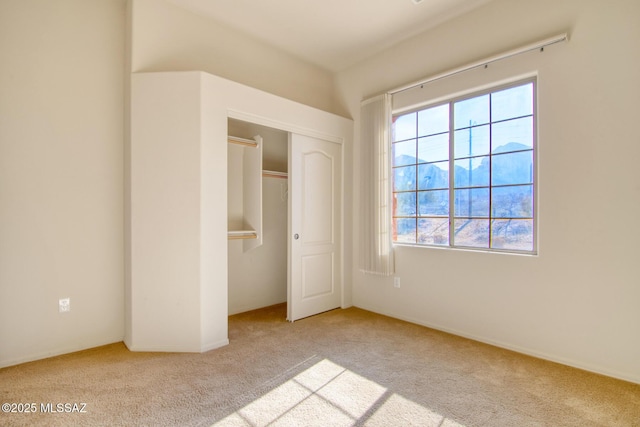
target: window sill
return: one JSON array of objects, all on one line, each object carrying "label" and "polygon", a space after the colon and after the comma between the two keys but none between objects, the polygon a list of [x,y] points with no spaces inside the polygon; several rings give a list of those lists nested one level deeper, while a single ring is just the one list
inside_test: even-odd
[{"label": "window sill", "polygon": [[439,250],[443,251],[466,252],[476,253],[506,255],[530,257],[537,257],[539,256],[538,252],[518,252],[503,250],[478,248],[456,247],[414,244],[401,242],[393,242],[392,244],[394,248],[399,247]]}]

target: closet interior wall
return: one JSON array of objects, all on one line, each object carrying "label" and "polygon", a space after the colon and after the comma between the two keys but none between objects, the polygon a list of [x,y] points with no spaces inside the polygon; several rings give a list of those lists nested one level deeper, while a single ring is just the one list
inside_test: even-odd
[{"label": "closet interior wall", "polygon": [[[228,241],[228,310],[230,315],[285,302],[287,301],[287,242],[288,208],[287,203],[288,179],[284,177],[263,172],[262,179],[262,245],[246,251],[242,239]],[[288,132],[229,118],[228,125],[228,135],[251,140],[258,134],[262,139],[263,170],[286,173],[288,169]],[[230,228],[237,228],[242,219],[245,207],[243,203],[243,179],[245,175],[242,150],[251,149],[230,143],[228,147],[228,215]]]}]

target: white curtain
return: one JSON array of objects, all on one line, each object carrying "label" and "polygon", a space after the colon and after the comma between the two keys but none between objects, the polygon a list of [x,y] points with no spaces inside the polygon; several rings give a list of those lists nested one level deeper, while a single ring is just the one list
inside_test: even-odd
[{"label": "white curtain", "polygon": [[367,273],[391,276],[395,271],[392,241],[391,182],[390,143],[391,109],[391,97],[388,93],[363,101],[361,105],[361,126],[360,133],[361,151],[360,222],[361,226],[360,235],[360,252],[361,270]]}]

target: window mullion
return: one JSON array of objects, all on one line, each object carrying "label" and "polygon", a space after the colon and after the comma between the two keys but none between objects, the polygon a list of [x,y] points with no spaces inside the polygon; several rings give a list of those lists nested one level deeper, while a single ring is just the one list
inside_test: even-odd
[{"label": "window mullion", "polygon": [[420,138],[419,131],[419,114],[416,114],[415,127],[415,137],[416,135],[415,144],[415,157],[416,161],[415,168],[415,178],[416,176],[415,188],[415,243],[418,244],[419,228],[419,220],[418,222],[419,214],[418,186],[418,174],[419,152],[419,142]]},{"label": "window mullion", "polygon": [[454,116],[454,106],[453,102],[449,102],[449,246],[454,247],[454,232],[455,228],[454,213],[455,200],[454,199],[455,194],[454,189],[455,184],[454,180],[455,174],[454,145],[454,122],[455,124]]}]

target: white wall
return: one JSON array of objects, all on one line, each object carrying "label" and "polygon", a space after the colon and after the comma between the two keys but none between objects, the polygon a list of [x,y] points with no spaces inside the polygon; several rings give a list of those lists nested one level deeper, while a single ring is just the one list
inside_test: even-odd
[{"label": "white wall", "polygon": [[[124,328],[123,289],[123,101],[125,9],[125,0],[1,0],[0,6],[0,198],[0,367],[12,364],[122,340]],[[71,297],[71,313],[58,314],[58,298]]]},{"label": "white wall", "polygon": [[[571,42],[559,49],[540,83],[540,255],[536,258],[399,247],[397,258],[402,287],[394,290],[390,280],[361,275],[353,265],[354,302],[360,306],[614,376],[640,381],[640,323],[637,251],[640,190],[634,162],[640,151],[634,126],[637,114],[640,27],[636,25],[640,4],[632,0],[601,1],[593,0],[500,0],[417,37],[338,75],[339,104],[332,98],[332,75],[160,0],[133,0],[131,70],[202,69],[319,108],[359,116],[359,100],[405,83],[560,31],[571,30]],[[0,249],[0,366],[122,340],[124,330],[123,261],[123,69],[125,65],[125,0],[1,0],[0,5]],[[347,200],[358,193],[358,161],[354,161],[354,185],[346,168]],[[352,235],[357,243],[358,200],[344,210],[355,226]],[[57,300],[71,296],[72,312],[63,316],[57,313]],[[345,162],[351,164],[351,147],[347,140]],[[351,242],[345,242],[348,269]]]},{"label": "white wall", "polygon": [[[363,275],[353,266],[353,300],[357,306],[600,373],[640,382],[640,264],[638,260],[640,193],[637,164],[640,153],[636,126],[640,93],[640,28],[637,24],[640,6],[636,0],[599,1],[595,0],[497,0],[481,8],[401,44],[337,76],[345,107],[357,119],[360,100],[412,81],[568,30],[572,39],[568,44],[547,49],[539,74],[539,256],[520,256],[407,247],[397,247],[397,276],[401,277],[401,289],[393,288],[392,279]],[[357,233],[357,213],[364,208],[354,201],[354,259],[358,260]],[[356,161],[354,193],[360,183]],[[359,142],[356,134],[355,159]]]},{"label": "white wall", "polygon": [[127,285],[131,325],[125,336],[125,343],[131,350],[154,351],[181,351],[202,352],[228,344],[227,333],[227,253],[219,250],[221,243],[226,246],[226,163],[227,151],[226,140],[218,138],[218,132],[226,130],[226,110],[217,97],[218,89],[202,72],[135,74],[132,79],[131,126],[131,205],[130,210],[131,234],[129,239],[131,258],[131,283]]},{"label": "white wall", "polygon": [[[335,103],[335,83],[333,74],[314,65],[301,60],[263,42],[220,24],[207,17],[199,15],[163,0],[130,0],[131,10],[131,72],[201,70],[288,99],[329,112],[340,113],[344,111]],[[277,283],[280,273],[274,274],[268,285],[257,294],[250,292],[250,288],[233,283],[251,283],[253,275],[239,277],[232,273],[238,271],[234,266],[244,257],[232,256],[230,307],[231,313],[262,306],[268,302],[274,303],[281,299],[279,287]],[[350,242],[345,242],[346,266],[350,258]],[[235,241],[229,248],[231,255],[240,244]],[[259,257],[261,265],[266,265],[268,258]],[[251,301],[250,295],[259,299]],[[282,262],[279,258],[273,263]],[[264,273],[264,268],[257,270]]]},{"label": "white wall", "polygon": [[[126,308],[125,300],[131,301],[131,286],[123,286],[124,277],[130,277],[128,245],[124,244],[128,221],[123,225],[123,211],[129,198],[128,187],[128,126],[128,71],[202,69],[330,112],[334,107],[332,75],[260,42],[219,26],[209,20],[158,0],[0,0],[0,181],[0,366],[123,340],[126,325],[131,326],[131,307]],[[58,298],[71,297],[72,312],[63,316],[58,314]],[[203,271],[206,276],[215,275],[215,271]]]},{"label": "white wall", "polygon": [[132,18],[133,26],[132,72],[200,70],[327,111],[334,112],[334,83],[332,74],[316,66],[294,57],[261,41],[217,23],[210,18],[193,13],[163,0],[131,0],[133,4]]}]

